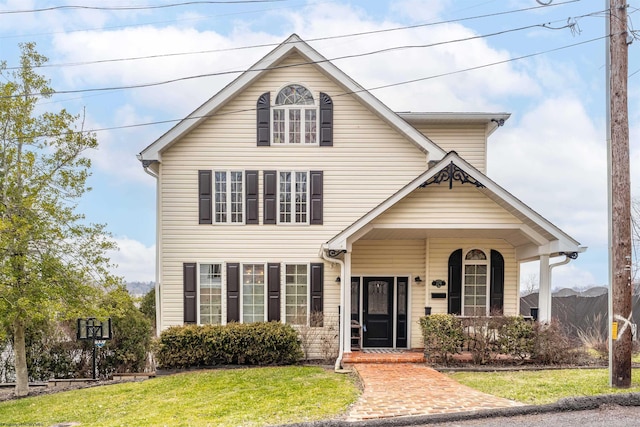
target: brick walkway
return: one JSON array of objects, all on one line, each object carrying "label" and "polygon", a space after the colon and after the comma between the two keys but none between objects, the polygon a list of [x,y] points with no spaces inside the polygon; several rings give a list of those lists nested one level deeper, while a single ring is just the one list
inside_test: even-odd
[{"label": "brick walkway", "polygon": [[411,363],[361,363],[352,365],[364,383],[364,393],[348,413],[347,420],[356,421],[392,417],[450,413],[519,406],[520,403],[482,393],[467,387],[423,364]]}]

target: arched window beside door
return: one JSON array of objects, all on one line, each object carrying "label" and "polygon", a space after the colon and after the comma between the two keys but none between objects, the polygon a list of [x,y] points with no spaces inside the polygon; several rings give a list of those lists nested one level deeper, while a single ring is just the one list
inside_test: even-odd
[{"label": "arched window beside door", "polygon": [[448,313],[453,314],[467,316],[501,315],[503,310],[504,290],[504,259],[498,251],[491,250],[488,257],[485,250],[473,248],[468,250],[458,249],[450,255],[448,263]]}]

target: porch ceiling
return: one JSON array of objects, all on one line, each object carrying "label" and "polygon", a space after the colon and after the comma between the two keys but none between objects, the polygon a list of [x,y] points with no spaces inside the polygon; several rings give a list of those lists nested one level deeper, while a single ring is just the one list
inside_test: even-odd
[{"label": "porch ceiling", "polygon": [[533,243],[520,229],[488,228],[484,229],[470,228],[443,228],[439,229],[429,228],[373,228],[357,240],[423,240],[427,238],[466,238],[489,239],[501,239],[516,247],[527,245]]}]

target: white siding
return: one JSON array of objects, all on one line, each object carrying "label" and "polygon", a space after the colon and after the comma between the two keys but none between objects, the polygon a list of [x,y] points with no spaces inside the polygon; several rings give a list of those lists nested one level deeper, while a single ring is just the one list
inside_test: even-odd
[{"label": "white siding", "polygon": [[[303,263],[322,262],[319,253],[320,246],[399,190],[427,168],[427,156],[354,98],[310,64],[296,67],[274,69],[230,101],[212,117],[161,154],[158,200],[161,207],[158,217],[158,237],[161,321],[160,329],[183,323],[183,287],[182,266],[184,262],[213,263]],[[505,258],[505,310],[508,315],[517,310],[517,281],[515,251],[502,240],[469,241],[465,240],[431,239],[428,243],[423,240],[360,241],[353,245],[352,276],[385,275],[410,277],[410,347],[422,347],[422,340],[417,321],[428,304],[431,279],[446,278],[448,256],[455,248],[472,246],[499,250]],[[273,101],[279,89],[290,83],[300,83],[312,90],[316,98],[322,91],[332,97],[334,104],[334,147],[304,146],[256,147],[256,102],[261,93],[270,92]],[[456,185],[453,192],[443,185],[419,189],[374,221],[381,224],[405,223],[427,225],[435,223],[518,223],[517,219],[470,186]],[[198,225],[198,170],[259,170],[260,225]],[[262,225],[264,170],[323,171],[324,225]],[[475,126],[467,126],[456,136],[453,128],[432,126],[420,130],[447,150],[454,149],[473,165],[484,172],[485,158],[484,132]],[[325,262],[324,312],[327,320],[324,332],[331,334],[329,325],[337,319],[341,287],[334,281],[340,274],[340,265]],[[291,65],[305,61],[293,54],[279,65]],[[446,312],[446,299],[444,305],[431,303],[435,312]],[[412,279],[419,274],[425,283],[417,286]],[[226,298],[223,296],[223,320],[226,320]],[[322,354],[317,344],[312,352],[316,357]],[[342,278],[342,287],[351,282]],[[284,292],[281,299],[284,318]]]},{"label": "white siding", "polygon": [[455,151],[464,159],[483,173],[486,173],[486,124],[472,124],[462,125],[458,124],[454,125],[432,124],[434,125],[418,125],[414,126],[422,133],[429,138],[447,152],[451,151]]},{"label": "white siding", "polygon": [[[345,91],[310,65],[273,70],[229,102],[210,119],[162,153],[160,188],[161,211],[159,216],[160,240],[162,328],[183,323],[182,262],[278,262],[299,263],[320,262],[319,253],[320,246],[402,187],[426,168],[426,155],[352,97],[341,95]],[[262,170],[324,170],[324,225],[198,225],[197,173],[199,169],[214,170],[260,170],[259,191],[262,195]],[[269,91],[273,101],[279,89],[290,83],[301,83],[310,88],[317,97],[320,91],[329,94],[334,102],[334,147],[304,146],[256,147],[256,101],[261,94]],[[337,312],[339,290],[334,281],[339,272],[325,265],[325,312]],[[304,62],[298,55],[292,55],[282,65]],[[263,204],[260,196],[260,219]]]},{"label": "white siding", "polygon": [[449,189],[448,183],[440,183],[417,189],[377,218],[371,223],[380,224],[414,224],[424,226],[431,224],[521,224],[521,221],[479,191],[471,184],[454,183],[453,189]]}]

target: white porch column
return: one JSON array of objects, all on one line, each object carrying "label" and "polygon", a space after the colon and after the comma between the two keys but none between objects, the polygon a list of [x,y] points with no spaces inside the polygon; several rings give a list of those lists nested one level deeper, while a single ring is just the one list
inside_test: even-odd
[{"label": "white porch column", "polygon": [[545,323],[551,321],[551,311],[552,299],[551,286],[549,262],[549,255],[540,255],[539,290],[539,298],[538,305],[539,309],[538,316],[538,320]]},{"label": "white porch column", "polygon": [[344,255],[344,260],[343,277],[341,277],[341,286],[343,294],[343,303],[344,305],[341,310],[342,323],[343,329],[342,334],[344,341],[344,352],[351,352],[351,252],[347,251]]}]

